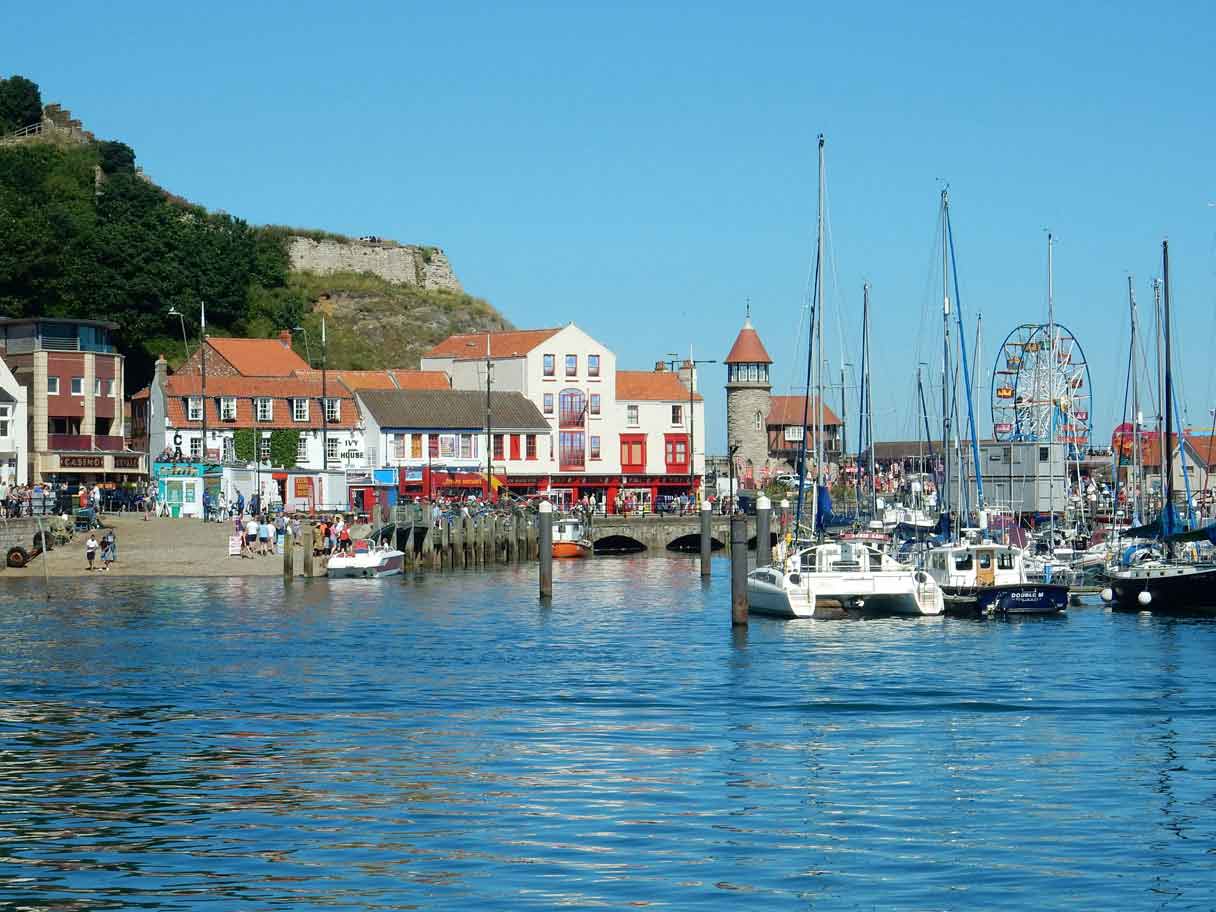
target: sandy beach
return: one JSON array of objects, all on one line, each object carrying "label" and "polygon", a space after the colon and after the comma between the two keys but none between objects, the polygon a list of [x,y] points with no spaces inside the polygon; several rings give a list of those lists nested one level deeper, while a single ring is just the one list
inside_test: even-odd
[{"label": "sandy beach", "polygon": [[[32,560],[26,568],[0,570],[0,579],[42,576],[44,560],[50,576],[63,577],[92,575],[155,576],[282,576],[282,555],[247,558],[229,556],[229,537],[233,530],[232,523],[210,523],[189,519],[153,518],[145,521],[140,513],[105,514],[103,521],[106,527],[114,529],[117,540],[117,560],[108,571],[88,571],[84,546],[88,533],[77,532],[72,541]],[[297,546],[295,560],[296,573],[303,573],[302,550]],[[323,563],[318,559],[316,573],[323,573]],[[99,530],[96,537],[100,541],[104,532]]]}]

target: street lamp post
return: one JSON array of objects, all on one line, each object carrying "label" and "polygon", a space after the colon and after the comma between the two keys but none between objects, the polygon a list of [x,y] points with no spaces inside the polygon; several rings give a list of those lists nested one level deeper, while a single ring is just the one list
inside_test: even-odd
[{"label": "street lamp post", "polygon": [[[698,360],[693,357],[693,349],[690,343],[689,355],[686,362],[689,372],[688,385],[689,471],[690,496],[695,497],[695,502],[699,502],[701,494],[695,483],[695,427],[694,406],[695,382],[697,367],[703,364],[714,364],[718,363],[716,359],[704,359]],[[679,362],[679,356],[675,353],[667,353],[672,370],[676,371],[676,366]]]},{"label": "street lamp post", "polygon": [[167,315],[171,317],[178,316],[180,322],[183,340],[183,345],[185,352],[185,358],[188,359],[190,355],[184,318],[184,314],[177,310],[176,306],[171,306]]}]

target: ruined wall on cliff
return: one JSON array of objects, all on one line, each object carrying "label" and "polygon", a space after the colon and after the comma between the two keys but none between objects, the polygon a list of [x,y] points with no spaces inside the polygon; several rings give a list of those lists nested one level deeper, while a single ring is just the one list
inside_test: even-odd
[{"label": "ruined wall on cliff", "polygon": [[444,253],[440,248],[398,244],[393,241],[377,240],[344,241],[293,236],[287,240],[292,269],[323,275],[339,273],[369,273],[395,284],[460,292],[464,291]]}]

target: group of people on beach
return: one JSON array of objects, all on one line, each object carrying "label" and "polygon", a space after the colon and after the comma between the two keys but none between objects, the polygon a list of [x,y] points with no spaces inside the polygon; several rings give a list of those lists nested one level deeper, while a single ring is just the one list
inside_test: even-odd
[{"label": "group of people on beach", "polygon": [[278,541],[291,531],[293,535],[299,535],[300,521],[298,517],[288,518],[281,514],[273,518],[266,514],[259,515],[234,513],[232,519],[235,534],[241,538],[241,557],[271,556],[278,553]]}]

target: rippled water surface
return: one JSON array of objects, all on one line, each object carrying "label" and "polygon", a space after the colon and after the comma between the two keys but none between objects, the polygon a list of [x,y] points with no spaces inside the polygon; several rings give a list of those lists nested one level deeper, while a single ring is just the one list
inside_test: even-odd
[{"label": "rippled water surface", "polygon": [[49,605],[36,585],[11,579],[0,585],[0,896],[9,907],[72,909],[497,909],[571,907],[934,909],[1210,909],[1216,906],[1216,621],[1074,609],[1064,618],[1004,623],[946,619],[815,622],[754,620],[745,633],[730,631],[726,564],[704,588],[691,561],[660,559],[602,559],[558,566],[553,606],[536,603],[535,567],[400,580],[293,583],[270,580],[54,580]]}]

